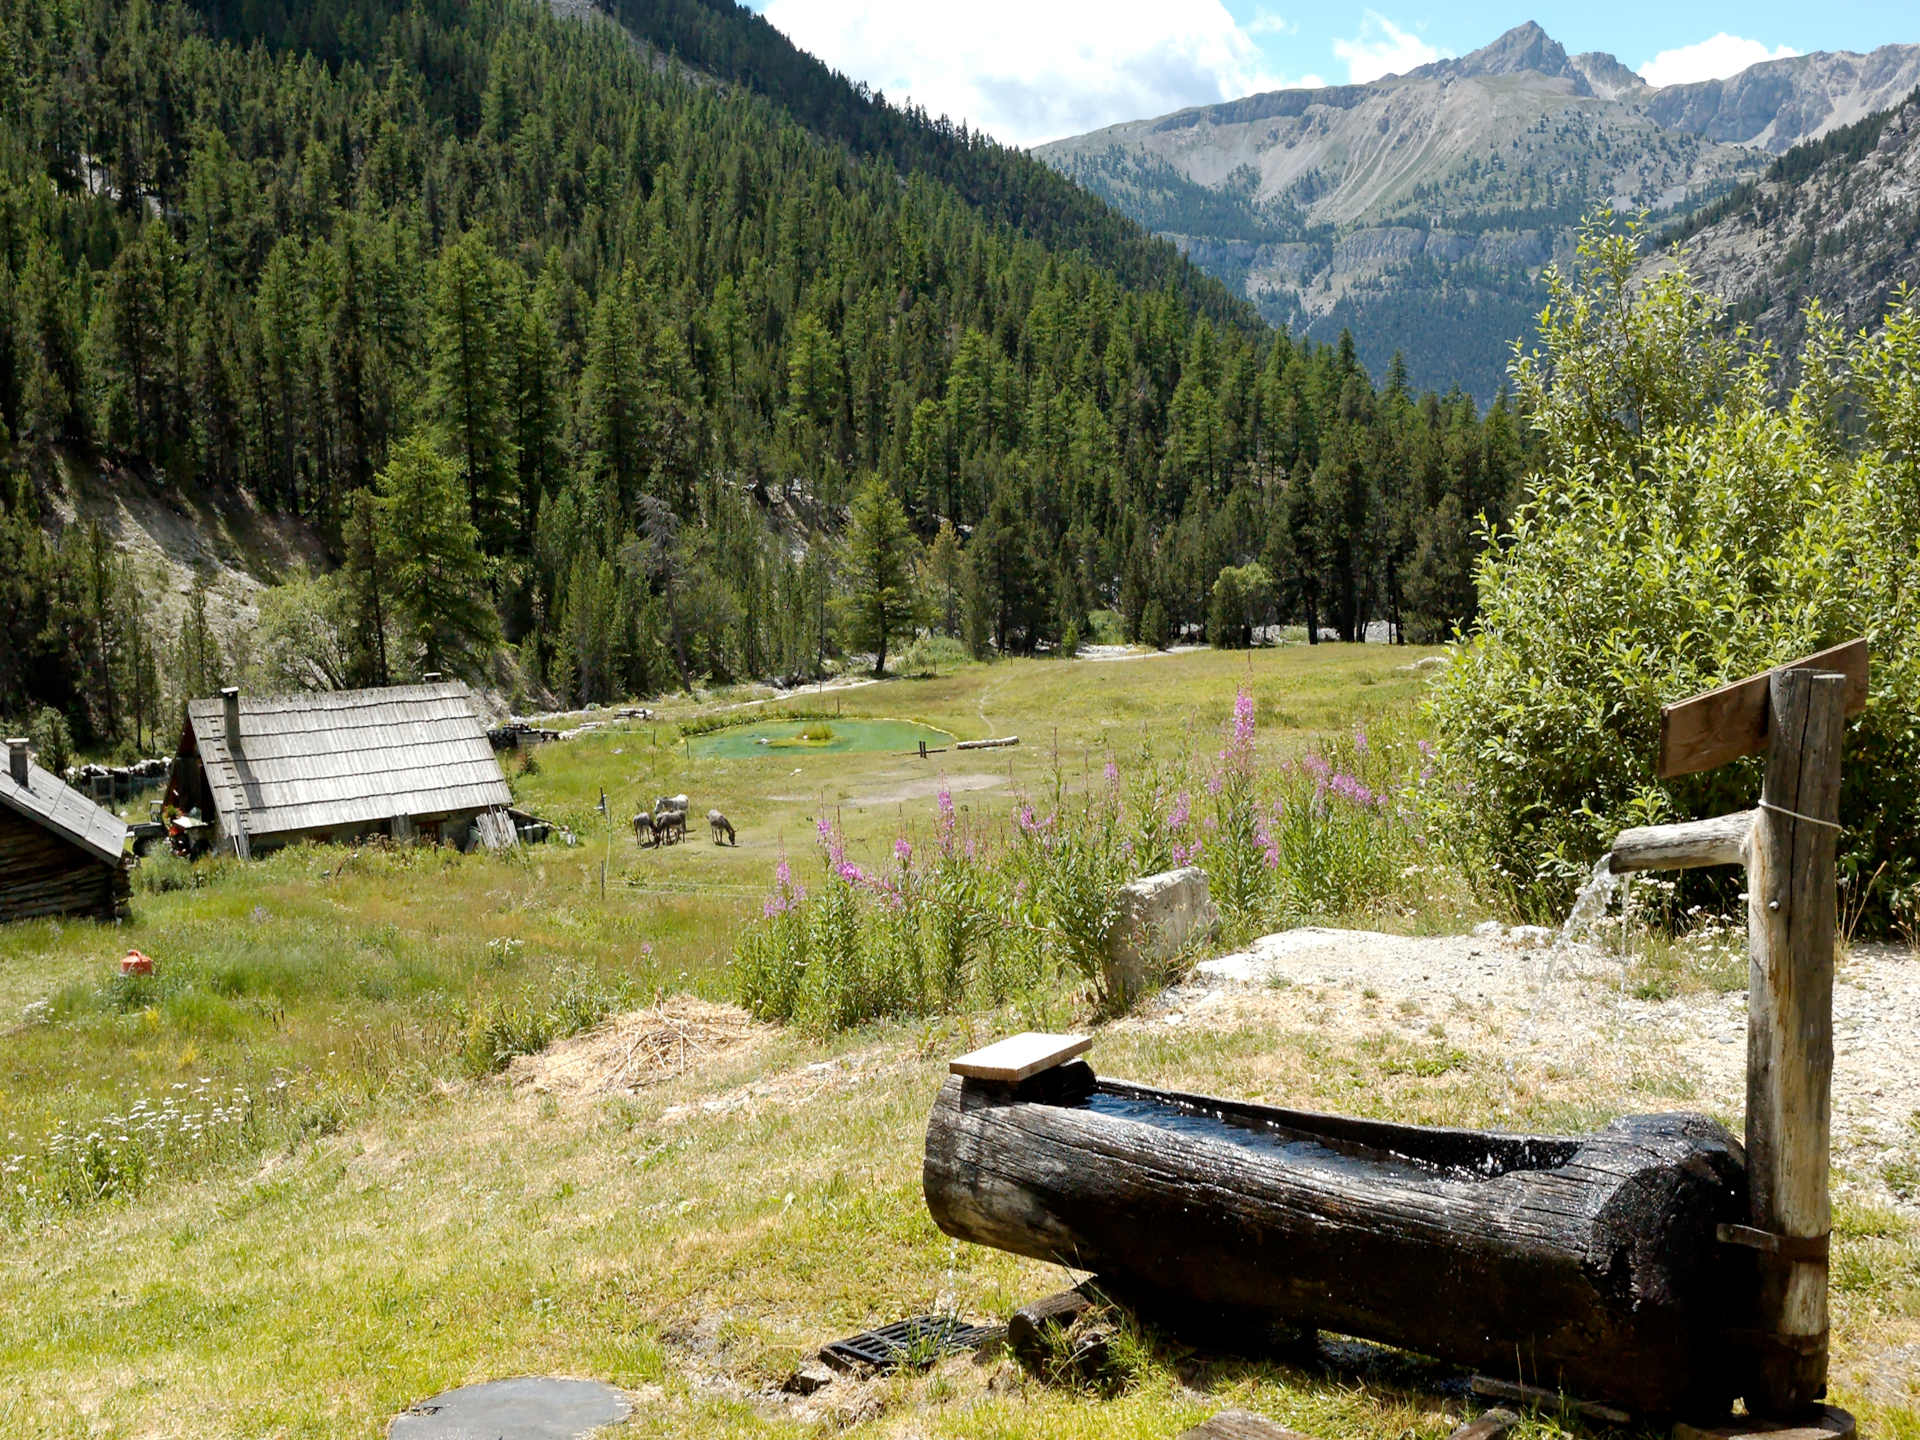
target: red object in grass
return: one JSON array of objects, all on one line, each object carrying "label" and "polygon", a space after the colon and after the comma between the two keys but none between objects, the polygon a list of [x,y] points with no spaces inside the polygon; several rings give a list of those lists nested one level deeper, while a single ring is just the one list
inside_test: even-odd
[{"label": "red object in grass", "polygon": [[138,949],[130,949],[120,963],[120,975],[152,975],[154,968],[154,961]]}]

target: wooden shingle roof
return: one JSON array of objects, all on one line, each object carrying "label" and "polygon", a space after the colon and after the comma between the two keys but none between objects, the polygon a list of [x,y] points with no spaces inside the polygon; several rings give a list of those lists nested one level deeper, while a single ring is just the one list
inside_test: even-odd
[{"label": "wooden shingle roof", "polygon": [[395,819],[481,811],[511,804],[508,788],[466,687],[458,682],[281,696],[239,696],[239,746],[229,745],[222,699],[190,701],[188,721],[223,828],[256,839]]},{"label": "wooden shingle roof", "polygon": [[0,804],[60,835],[112,865],[121,863],[128,829],[125,822],[64,783],[57,776],[30,762],[28,766],[28,783],[24,786],[15,781],[4,763],[0,761]]}]

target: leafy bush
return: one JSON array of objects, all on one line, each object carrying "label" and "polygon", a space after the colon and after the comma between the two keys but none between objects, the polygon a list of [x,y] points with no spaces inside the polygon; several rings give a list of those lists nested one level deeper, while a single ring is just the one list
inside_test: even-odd
[{"label": "leafy bush", "polygon": [[1442,676],[1430,706],[1442,743],[1435,812],[1468,876],[1483,894],[1535,915],[1553,913],[1621,827],[1743,809],[1758,792],[1757,760],[1663,784],[1654,777],[1661,705],[1861,634],[1874,652],[1871,700],[1847,737],[1842,872],[1862,880],[1887,864],[1865,920],[1879,927],[1910,913],[1920,875],[1920,422],[1920,318],[1902,301],[1878,336],[1847,339],[1812,309],[1802,379],[1784,404],[1775,402],[1767,356],[1748,353],[1742,332],[1720,328],[1717,305],[1677,270],[1633,290],[1634,238],[1598,222],[1586,226],[1572,275],[1551,274],[1539,349],[1515,365],[1517,388],[1540,438],[1540,467],[1504,541],[1479,561],[1480,631]]},{"label": "leafy bush", "polygon": [[959,639],[948,635],[926,632],[916,637],[896,658],[891,667],[896,674],[904,676],[926,676],[950,671],[968,662],[971,657],[965,644]]}]

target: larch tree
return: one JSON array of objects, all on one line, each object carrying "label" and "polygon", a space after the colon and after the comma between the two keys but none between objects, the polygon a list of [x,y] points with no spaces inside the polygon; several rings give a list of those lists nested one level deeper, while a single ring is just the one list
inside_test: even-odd
[{"label": "larch tree", "polygon": [[479,533],[469,519],[457,466],[418,433],[399,443],[377,481],[378,558],[403,631],[422,671],[477,672],[499,637],[499,621],[487,597],[489,564],[479,545]]},{"label": "larch tree", "polygon": [[856,495],[851,512],[848,542],[851,575],[850,636],[853,646],[874,653],[874,675],[883,674],[892,641],[910,634],[918,616],[914,582],[918,545],[897,495],[883,478],[871,476]]}]

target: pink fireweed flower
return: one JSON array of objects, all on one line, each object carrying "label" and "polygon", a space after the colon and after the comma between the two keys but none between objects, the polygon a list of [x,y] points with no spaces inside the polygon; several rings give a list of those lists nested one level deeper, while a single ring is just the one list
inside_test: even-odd
[{"label": "pink fireweed flower", "polygon": [[1251,773],[1254,758],[1255,704],[1250,692],[1243,686],[1236,693],[1232,719],[1227,729],[1226,742],[1217,758],[1220,769],[1209,783],[1210,792],[1218,794],[1220,771],[1242,774]]},{"label": "pink fireweed flower", "polygon": [[905,836],[896,837],[893,847],[894,856],[903,867],[910,863],[913,850],[912,842]]},{"label": "pink fireweed flower", "polygon": [[830,868],[839,868],[845,863],[845,841],[835,825],[827,817],[823,816],[815,823],[819,841],[827,851]]},{"label": "pink fireweed flower", "polygon": [[1118,787],[1120,780],[1120,771],[1115,761],[1109,757],[1104,766],[1103,777],[1110,786]]},{"label": "pink fireweed flower", "polygon": [[1262,820],[1255,823],[1254,842],[1262,851],[1264,863],[1268,869],[1278,869],[1281,862],[1281,854],[1279,844],[1265,822]]},{"label": "pink fireweed flower", "polygon": [[1356,777],[1343,771],[1331,777],[1327,784],[1329,790],[1343,799],[1360,806],[1370,806],[1377,803],[1378,798],[1372,790]]},{"label": "pink fireweed flower", "polygon": [[776,885],[783,891],[789,888],[792,883],[792,871],[788,860],[783,853],[775,867],[775,877]]},{"label": "pink fireweed flower", "polygon": [[1036,821],[1034,812],[1030,804],[1023,803],[1016,817],[1016,822],[1021,832],[1030,834],[1040,828]]},{"label": "pink fireweed flower", "polygon": [[1184,867],[1198,857],[1202,849],[1202,843],[1197,839],[1190,845],[1176,842],[1172,847],[1172,859],[1175,867]]},{"label": "pink fireweed flower", "polygon": [[1356,752],[1361,755],[1366,755],[1368,748],[1368,738],[1364,726],[1356,725],[1354,734],[1355,738]]},{"label": "pink fireweed flower", "polygon": [[1183,790],[1179,793],[1167,818],[1166,827],[1169,832],[1179,831],[1186,827],[1191,817],[1191,807],[1189,793]]}]

